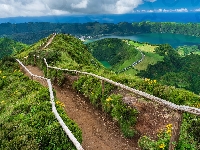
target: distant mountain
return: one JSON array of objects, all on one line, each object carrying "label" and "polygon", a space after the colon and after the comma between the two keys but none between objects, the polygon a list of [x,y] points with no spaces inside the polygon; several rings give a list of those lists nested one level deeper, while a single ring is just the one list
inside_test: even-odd
[{"label": "distant mountain", "polygon": [[200,36],[200,27],[198,23],[186,23],[164,22],[154,22],[144,21],[142,22],[132,22],[134,23],[126,22],[119,22],[118,24],[110,23],[89,22],[85,23],[61,23],[39,22],[33,22],[14,24],[8,23],[4,23],[0,24],[0,37],[8,37],[20,42],[28,44],[32,44],[54,32],[59,33],[68,33],[80,37],[84,35],[92,37],[97,37],[109,34],[116,35],[130,35],[146,33],[168,33],[188,35],[195,36]]},{"label": "distant mountain", "polygon": [[101,23],[114,23],[116,24],[120,22],[130,22],[128,23],[135,22],[149,21],[154,22],[176,22],[185,23],[189,22],[198,23],[199,21],[199,13],[197,12],[189,12],[183,13],[185,12],[179,13],[157,13],[153,12],[155,13],[142,13],[122,14],[106,14],[100,15],[102,14],[96,15],[98,14],[92,15],[65,15],[60,16],[56,15],[49,16],[29,17],[16,17],[4,18],[0,18],[0,23],[8,23],[6,22],[15,23],[19,23],[38,22],[42,22],[61,23],[82,23],[93,22],[97,21]]}]

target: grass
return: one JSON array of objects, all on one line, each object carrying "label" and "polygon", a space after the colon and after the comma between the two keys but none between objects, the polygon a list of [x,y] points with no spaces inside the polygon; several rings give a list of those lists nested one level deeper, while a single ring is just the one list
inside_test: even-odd
[{"label": "grass", "polygon": [[138,52],[136,56],[132,57],[130,58],[132,59],[129,59],[125,60],[123,64],[119,66],[119,68],[117,69],[121,70],[131,65],[136,61],[140,59],[141,59],[142,55],[141,57],[141,53]]},{"label": "grass", "polygon": [[140,70],[146,70],[147,66],[150,64],[155,64],[159,61],[162,61],[163,59],[163,57],[157,54],[156,54],[154,50],[157,46],[153,46],[149,44],[143,43],[138,43],[133,41],[129,41],[129,45],[130,44],[134,46],[139,48],[138,49],[142,51],[145,55],[145,57],[143,61],[137,65],[136,64],[135,69]]},{"label": "grass", "polygon": [[144,55],[145,53],[145,57],[143,61],[135,66],[135,69],[140,70],[146,70],[149,64],[155,64],[159,61],[162,61],[163,59],[163,57],[157,54],[149,52],[145,52]]},{"label": "grass", "polygon": [[154,49],[158,46],[153,46],[149,44],[142,43],[138,43],[133,41],[129,41],[129,44],[134,45],[132,46],[139,47],[137,48],[144,52],[150,52],[154,53]]},{"label": "grass", "polygon": [[[0,63],[0,129],[0,149],[60,149],[76,149],[74,145],[66,135],[59,123],[52,112],[48,88],[44,87],[37,82],[31,80],[22,73],[17,66],[18,64],[6,61],[5,63]],[[61,117],[80,143],[82,140],[82,136],[81,131],[78,127],[76,123],[67,116],[61,103],[56,103],[57,109]]]}]

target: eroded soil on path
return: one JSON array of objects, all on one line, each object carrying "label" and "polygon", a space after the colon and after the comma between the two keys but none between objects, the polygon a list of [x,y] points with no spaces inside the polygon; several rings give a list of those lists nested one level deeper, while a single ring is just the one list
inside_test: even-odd
[{"label": "eroded soil on path", "polygon": [[[115,122],[110,118],[104,114],[102,111],[97,109],[89,103],[89,100],[72,89],[70,82],[67,82],[62,88],[54,84],[53,87],[56,91],[56,96],[59,100],[65,104],[65,110],[68,116],[78,124],[82,131],[83,140],[82,145],[85,150],[136,150],[140,149],[137,143],[139,137],[145,135],[149,136],[156,139],[156,134],[159,130],[164,128],[167,124],[172,122],[172,114],[174,113],[160,105],[156,105],[150,102],[146,101],[142,98],[122,90],[118,91],[124,96],[124,101],[127,102],[134,107],[139,111],[138,121],[136,125],[136,130],[137,128],[138,134],[132,139],[126,139],[122,134],[116,122]],[[36,67],[30,66],[26,67],[34,74],[41,76],[44,74]],[[39,79],[33,79],[38,81],[45,86],[47,86],[46,82]],[[24,74],[28,75],[27,73]]]}]

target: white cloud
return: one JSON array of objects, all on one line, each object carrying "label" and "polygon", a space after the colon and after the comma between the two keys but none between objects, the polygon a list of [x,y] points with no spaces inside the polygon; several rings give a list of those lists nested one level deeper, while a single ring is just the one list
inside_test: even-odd
[{"label": "white cloud", "polygon": [[188,12],[188,9],[186,8],[182,8],[178,9],[175,9],[176,12]]},{"label": "white cloud", "polygon": [[154,2],[157,0],[72,0],[20,0],[0,0],[0,18],[4,17],[25,16],[39,16],[52,15],[73,14],[119,14],[130,13],[140,5],[144,3],[144,1]]},{"label": "white cloud", "polygon": [[157,0],[146,0],[144,1],[154,2]]},{"label": "white cloud", "polygon": [[[159,12],[169,13],[170,12],[188,12],[190,11],[186,8],[174,9],[163,9],[159,8],[161,9],[146,10],[137,10],[133,12],[141,12],[146,13]],[[200,12],[200,9],[199,10]]]},{"label": "white cloud", "polygon": [[200,8],[194,10],[195,12],[199,12],[200,10]]},{"label": "white cloud", "polygon": [[84,0],[82,1],[77,4],[72,3],[71,6],[73,8],[87,8],[88,1],[86,0]]}]

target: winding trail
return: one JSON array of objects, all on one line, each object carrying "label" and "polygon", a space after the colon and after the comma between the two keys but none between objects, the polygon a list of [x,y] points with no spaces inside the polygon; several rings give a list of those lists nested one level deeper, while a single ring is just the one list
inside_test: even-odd
[{"label": "winding trail", "polygon": [[[116,123],[111,120],[110,118],[104,115],[103,116],[101,111],[94,108],[84,96],[77,94],[71,87],[70,82],[65,84],[63,88],[61,88],[55,85],[53,85],[53,87],[56,91],[56,96],[60,101],[64,103],[66,112],[69,117],[76,122],[81,129],[82,131],[83,140],[82,145],[85,150],[137,150],[139,149],[137,145],[137,139],[127,139],[123,137]],[[40,70],[36,67],[31,66],[27,66],[27,67],[32,73],[40,76],[44,76],[41,70]],[[37,79],[34,79],[38,81],[42,84],[42,85],[47,86],[45,82],[41,80]],[[26,75],[28,75],[27,72]]]},{"label": "winding trail", "polygon": [[[157,104],[156,105],[152,102],[148,102],[139,96],[131,94],[129,92],[122,90],[116,92],[122,94],[126,101],[134,107],[139,111],[139,115],[137,119],[136,129],[138,133],[134,138],[130,139],[125,138],[122,134],[116,122],[115,122],[101,111],[94,107],[89,101],[89,100],[82,95],[77,93],[76,91],[72,89],[72,83],[74,80],[72,76],[68,76],[67,81],[61,88],[55,84],[53,87],[56,92],[56,98],[60,100],[65,106],[65,110],[68,116],[77,123],[80,128],[81,128],[83,141],[81,146],[86,150],[140,150],[137,143],[140,136],[146,135],[152,137],[150,138],[156,139],[156,135],[159,130],[164,128],[168,123],[172,123],[172,116],[173,112],[161,105]],[[40,76],[44,76],[43,72],[37,67],[29,66],[25,66],[34,74]],[[56,35],[54,33],[42,49],[46,48],[53,40]],[[47,83],[42,80],[33,78],[36,80],[42,84],[42,85],[47,87]],[[31,78],[29,73],[24,71],[25,74]]]},{"label": "winding trail", "polygon": [[42,49],[44,49],[50,45],[56,35],[56,34],[55,32],[45,45]]}]

